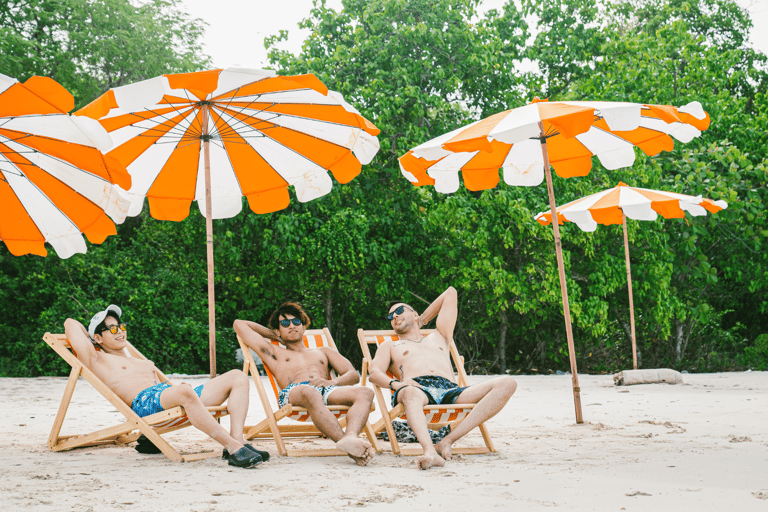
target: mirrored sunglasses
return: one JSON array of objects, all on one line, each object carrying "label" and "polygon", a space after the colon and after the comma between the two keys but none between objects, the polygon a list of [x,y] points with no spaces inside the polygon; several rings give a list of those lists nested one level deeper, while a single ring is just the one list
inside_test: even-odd
[{"label": "mirrored sunglasses", "polygon": [[126,323],[120,323],[122,324],[109,326],[106,327],[100,331],[102,333],[106,331],[108,331],[112,334],[114,335],[118,333],[118,330],[125,331],[126,331],[127,325]]},{"label": "mirrored sunglasses", "polygon": [[283,327],[289,327],[291,323],[296,326],[302,325],[302,323],[301,319],[297,318],[294,318],[290,319],[283,319],[279,321],[280,325]]},{"label": "mirrored sunglasses", "polygon": [[400,315],[403,313],[405,308],[409,309],[410,311],[414,311],[413,309],[407,306],[403,305],[401,305],[387,315],[386,318],[389,322],[393,319],[395,314]]}]

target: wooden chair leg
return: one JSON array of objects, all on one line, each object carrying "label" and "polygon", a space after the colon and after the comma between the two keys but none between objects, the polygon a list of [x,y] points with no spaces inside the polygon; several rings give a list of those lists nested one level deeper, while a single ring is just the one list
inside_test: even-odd
[{"label": "wooden chair leg", "polygon": [[478,427],[481,433],[485,443],[488,448],[492,453],[497,453],[489,433],[488,432],[485,423],[481,423]]},{"label": "wooden chair leg", "polygon": [[67,410],[71,400],[82,366],[77,367],[73,367],[70,373],[62,400],[55,419],[48,441],[48,446],[52,449],[58,444],[59,436]]},{"label": "wooden chair leg", "polygon": [[364,431],[374,449],[378,454],[382,453],[382,449],[379,443],[372,426],[369,422],[365,422]]}]

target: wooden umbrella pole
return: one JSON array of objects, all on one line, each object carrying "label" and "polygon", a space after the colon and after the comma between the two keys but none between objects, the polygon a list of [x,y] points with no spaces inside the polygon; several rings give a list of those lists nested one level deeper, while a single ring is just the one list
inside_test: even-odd
[{"label": "wooden umbrella pole", "polygon": [[630,263],[628,243],[628,239],[626,219],[626,215],[622,211],[623,223],[623,229],[627,277],[629,297],[630,316],[631,336],[633,363],[633,368],[638,369],[637,359],[636,340],[633,301],[632,283]]},{"label": "wooden umbrella pole", "polygon": [[214,264],[212,220],[211,185],[210,158],[208,122],[209,114],[209,107],[205,104],[202,108],[202,124],[205,179],[206,223],[207,257],[208,290],[209,328],[209,345],[210,377],[215,378],[217,374],[216,368],[215,307],[214,278]]},{"label": "wooden umbrella pole", "polygon": [[575,347],[573,339],[570,313],[561,244],[554,192],[543,123],[539,122],[541,134],[541,144],[544,168],[551,211],[561,289],[570,362],[576,419],[577,424],[583,423],[582,410],[580,398],[580,391],[576,361],[575,356]]}]

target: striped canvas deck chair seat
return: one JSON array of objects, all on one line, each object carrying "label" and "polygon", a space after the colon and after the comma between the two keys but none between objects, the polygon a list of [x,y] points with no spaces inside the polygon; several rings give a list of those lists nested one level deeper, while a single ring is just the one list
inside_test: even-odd
[{"label": "striped canvas deck chair seat", "polygon": [[[311,438],[324,437],[322,433],[312,424],[308,409],[289,404],[274,410],[263,384],[252,353],[247,346],[238,335],[238,342],[242,351],[244,360],[244,373],[251,375],[267,419],[253,426],[246,427],[245,432],[246,439],[273,437],[279,454],[283,456],[339,456],[348,454],[335,448],[321,449],[312,448],[306,449],[287,449],[284,438]],[[305,347],[310,348],[328,347],[337,350],[335,343],[327,328],[306,330],[303,339]],[[328,405],[329,409],[338,420],[343,429],[346,425],[346,417],[349,407],[341,405]],[[264,369],[272,388],[275,404],[277,404],[280,389],[274,376],[265,365]],[[382,451],[369,422],[365,423],[364,431],[377,453]],[[310,425],[292,424],[277,425],[282,420],[291,420]],[[276,340],[270,340],[275,346],[285,347]],[[332,371],[332,379],[337,374]]]},{"label": "striped canvas deck chair seat", "polygon": [[[394,454],[421,455],[423,451],[420,445],[413,443],[409,446],[398,443],[392,423],[393,420],[399,418],[407,420],[404,405],[400,403],[391,408],[391,397],[395,391],[387,390],[386,396],[383,389],[373,384],[377,402],[382,412],[382,418],[373,425],[374,432],[378,433],[386,430]],[[448,424],[454,426],[459,423],[471,412],[474,404],[439,405],[426,405],[423,410],[430,429],[437,430]],[[371,346],[377,347],[386,341],[390,340],[395,341],[399,339],[394,330],[368,330],[358,329],[358,336],[363,354],[362,381],[364,386],[367,379],[370,366],[373,360]],[[490,436],[485,425],[481,423],[478,427],[484,441],[485,446],[470,447],[456,446],[452,447],[452,452],[462,454],[475,454],[496,452]],[[449,342],[449,348],[452,361],[457,373],[457,383],[462,387],[468,386],[467,377],[463,363],[463,358],[459,354],[452,338]],[[420,334],[427,336],[435,331],[434,329],[423,329]],[[391,378],[395,378],[391,373],[386,372]]]},{"label": "striped canvas deck chair seat", "polygon": [[[140,417],[110,388],[78,359],[65,335],[46,332],[43,338],[45,342],[65,360],[72,368],[48,441],[49,448],[54,451],[60,451],[109,444],[123,445],[135,441],[143,434],[172,461],[179,462],[197,460],[221,454],[222,450],[183,455],[171,446],[161,435],[191,426],[183,408],[179,406],[144,417]],[[85,434],[60,436],[63,423],[78,380],[81,376],[86,380],[99,392],[121,413],[125,416],[125,421],[117,425]],[[216,419],[228,415],[227,406],[208,407],[209,411]],[[129,342],[125,350],[130,357],[147,359]],[[157,369],[158,378],[163,382],[169,379]]]}]

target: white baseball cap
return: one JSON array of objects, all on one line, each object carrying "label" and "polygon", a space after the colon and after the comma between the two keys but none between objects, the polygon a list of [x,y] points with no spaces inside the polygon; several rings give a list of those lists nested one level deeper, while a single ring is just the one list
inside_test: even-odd
[{"label": "white baseball cap", "polygon": [[111,303],[106,309],[95,314],[92,318],[89,324],[88,332],[91,338],[95,337],[95,331],[96,327],[104,321],[110,312],[115,313],[119,319],[122,315],[121,308]]}]

